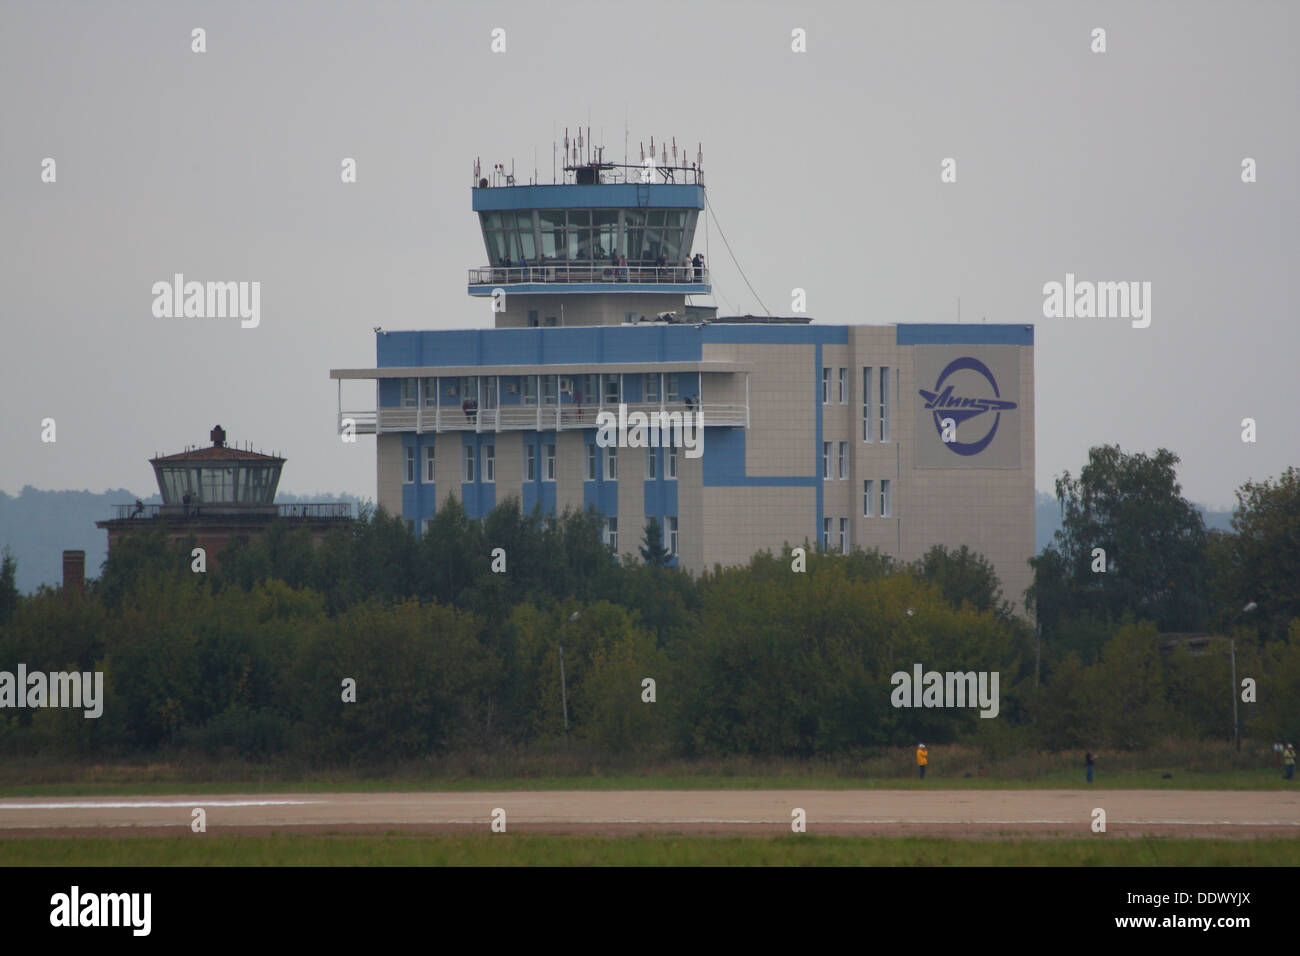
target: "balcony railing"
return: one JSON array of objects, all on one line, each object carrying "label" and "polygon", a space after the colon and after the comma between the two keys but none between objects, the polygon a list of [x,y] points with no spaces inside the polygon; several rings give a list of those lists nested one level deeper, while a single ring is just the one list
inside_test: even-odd
[{"label": "balcony railing", "polygon": [[470,269],[468,279],[469,286],[501,286],[524,283],[620,283],[677,285],[682,284],[709,284],[709,270],[703,266],[697,268],[690,264],[660,266],[654,263],[632,263],[616,266],[607,260],[548,260],[538,264],[505,267],[493,266]]},{"label": "balcony railing", "polygon": [[[516,405],[465,410],[458,406],[410,407],[387,407],[377,410],[339,412],[339,431],[344,432],[346,420],[351,419],[356,434],[372,434],[394,432],[436,433],[443,432],[560,431],[597,427],[597,417],[604,410],[618,416],[619,407],[615,405],[542,404],[538,405]],[[749,427],[749,407],[743,403],[696,402],[691,405],[679,401],[660,403],[626,403],[627,413],[640,412],[648,416],[664,413],[695,417],[700,412],[704,426]]]},{"label": "balcony railing", "polygon": [[187,506],[181,505],[147,504],[140,506],[133,504],[113,505],[115,519],[154,520],[165,518],[184,520],[188,517],[206,517],[234,521],[265,521],[274,517],[342,520],[353,518],[353,505],[347,502],[333,503],[278,504],[270,508],[263,506],[243,506],[227,503],[206,503],[200,501]]}]

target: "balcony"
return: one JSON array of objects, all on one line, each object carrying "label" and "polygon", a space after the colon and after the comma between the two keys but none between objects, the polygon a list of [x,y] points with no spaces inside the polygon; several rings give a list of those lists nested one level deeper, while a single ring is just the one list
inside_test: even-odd
[{"label": "balcony", "polygon": [[347,502],[284,504],[265,506],[244,506],[226,503],[204,505],[201,501],[188,506],[180,505],[146,504],[138,507],[133,504],[114,505],[114,520],[127,520],[145,521],[162,519],[183,520],[200,517],[217,518],[223,521],[263,522],[275,517],[284,518],[304,518],[318,520],[351,520],[353,516],[353,505]]},{"label": "balcony", "polygon": [[608,286],[610,291],[646,292],[655,291],[691,294],[708,294],[711,290],[708,268],[703,266],[698,269],[689,264],[660,266],[653,263],[629,263],[623,266],[615,266],[607,259],[595,260],[548,260],[535,265],[506,267],[492,266],[470,269],[468,275],[468,290],[470,295],[488,296],[495,287],[518,293],[561,293],[575,291],[575,286]]},{"label": "balcony", "polygon": [[[456,406],[406,407],[387,407],[376,410],[339,411],[339,432],[343,433],[345,422],[351,418],[356,434],[377,434],[397,432],[435,433],[448,432],[561,431],[597,428],[597,417],[603,411],[618,416],[619,405],[538,404],[464,410]],[[672,402],[626,403],[628,417],[634,412],[657,416],[661,413],[694,416],[696,411],[701,412],[704,426],[749,427],[749,407],[743,403],[730,404],[706,402],[697,402],[688,407],[683,401]]]}]

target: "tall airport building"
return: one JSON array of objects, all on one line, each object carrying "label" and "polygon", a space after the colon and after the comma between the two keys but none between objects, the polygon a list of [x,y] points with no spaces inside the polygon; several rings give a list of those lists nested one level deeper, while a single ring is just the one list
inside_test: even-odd
[{"label": "tall airport building", "polygon": [[[468,291],[495,320],[493,328],[434,331],[378,331],[375,368],[331,370],[340,390],[339,429],[377,435],[378,504],[422,531],[450,495],[460,499],[471,516],[481,517],[510,495],[527,511],[595,507],[602,515],[607,543],[619,553],[637,554],[649,517],[657,518],[675,562],[690,570],[744,563],[756,551],[806,543],[833,551],[872,547],[906,562],[937,544],[971,547],[993,561],[1008,598],[1020,606],[1034,549],[1034,451],[1033,328],[1028,325],[960,324],[826,325],[807,318],[727,317],[689,300],[711,293],[708,266],[695,251],[696,227],[707,206],[701,163],[653,158],[641,166],[617,165],[567,148],[563,183],[519,185],[498,166],[485,176],[476,163],[472,201],[482,229],[489,264],[469,271]],[[644,447],[651,437],[631,427],[612,445],[597,425],[612,420],[637,422],[637,414],[685,414],[703,423],[698,447]],[[357,411],[342,399],[345,380],[375,380],[374,407]]]}]

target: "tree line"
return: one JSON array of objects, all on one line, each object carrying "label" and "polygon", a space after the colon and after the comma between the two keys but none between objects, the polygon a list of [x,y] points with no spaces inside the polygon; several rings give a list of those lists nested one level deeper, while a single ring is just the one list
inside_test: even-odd
[{"label": "tree line", "polygon": [[[639,553],[619,559],[604,546],[595,513],[526,514],[510,499],[477,522],[452,498],[419,537],[400,519],[372,509],[315,548],[305,532],[276,522],[264,537],[236,542],[219,555],[219,569],[194,574],[187,543],[168,544],[160,531],[123,538],[83,597],[47,588],[25,597],[12,588],[13,560],[0,561],[0,669],[104,671],[104,716],[93,721],[72,710],[0,710],[0,753],[135,754],[178,751],[263,759],[288,755],[324,764],[397,760],[433,754],[547,746],[564,737],[565,704],[572,740],[611,754],[674,757],[853,755],[886,745],[966,741],[996,752],[1025,748],[1142,748],[1167,735],[1212,740],[1232,737],[1232,691],[1226,634],[1236,638],[1237,672],[1257,682],[1257,701],[1242,704],[1245,734],[1265,739],[1300,733],[1300,632],[1296,604],[1300,484],[1295,473],[1242,488],[1231,535],[1206,535],[1189,516],[1172,475],[1177,458],[1095,449],[1082,475],[1057,482],[1065,519],[1056,543],[1037,557],[1029,598],[1040,627],[1013,612],[990,563],[968,549],[936,546],[915,562],[898,565],[874,550],[830,555],[809,547],[805,572],[794,572],[792,551],[756,554],[746,565],[691,574],[667,566],[658,528],[646,527]],[[895,708],[891,676],[918,663],[927,671],[1000,673],[999,715],[985,720],[975,708]],[[1168,636],[1200,627],[1215,634],[1199,644]],[[495,548],[505,550],[505,572],[492,570]],[[1106,552],[1106,571],[1093,571],[1097,547]],[[568,701],[560,693],[561,644]]]}]

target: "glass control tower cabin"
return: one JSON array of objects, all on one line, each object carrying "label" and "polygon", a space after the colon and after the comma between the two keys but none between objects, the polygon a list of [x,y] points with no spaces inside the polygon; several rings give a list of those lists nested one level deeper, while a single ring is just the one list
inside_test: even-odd
[{"label": "glass control tower cabin", "polygon": [[[803,544],[838,551],[861,545],[910,561],[935,543],[975,548],[995,563],[1009,599],[1018,600],[1028,582],[1027,560],[1034,552],[1033,327],[1022,325],[813,325],[809,317],[723,316],[696,298],[712,293],[708,266],[695,241],[707,206],[700,151],[691,162],[664,147],[635,166],[609,163],[566,138],[563,182],[519,184],[501,163],[487,171],[475,162],[471,199],[482,230],[487,262],[469,270],[467,293],[480,304],[466,312],[465,328],[445,331],[376,331],[376,367],[336,369],[339,432],[376,435],[378,504],[420,532],[452,495],[480,519],[507,496],[550,514],[572,507],[599,510],[607,544],[620,555],[638,553],[649,517],[657,519],[674,562],[691,570],[745,563],[756,551]],[[684,447],[645,447],[631,426],[614,445],[598,439],[597,415],[625,413],[702,415],[702,444],[690,455]],[[943,442],[940,422],[957,420],[955,441]]]}]

